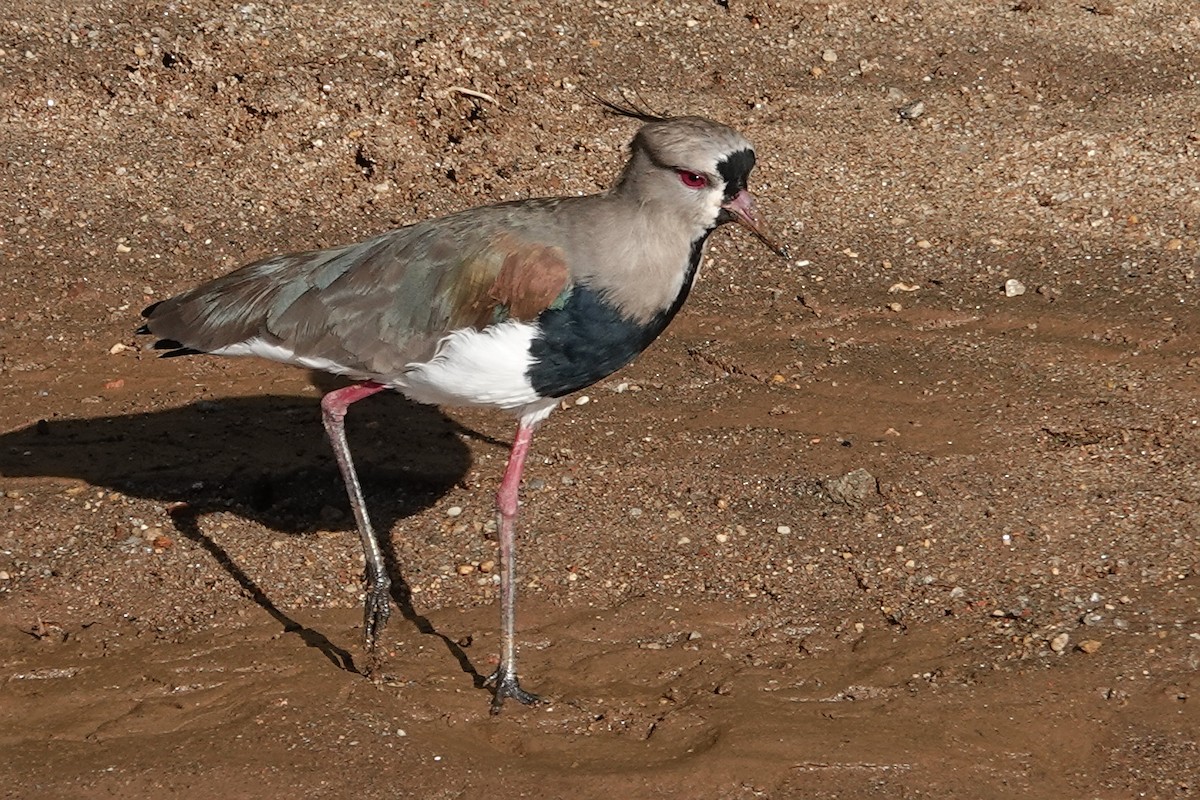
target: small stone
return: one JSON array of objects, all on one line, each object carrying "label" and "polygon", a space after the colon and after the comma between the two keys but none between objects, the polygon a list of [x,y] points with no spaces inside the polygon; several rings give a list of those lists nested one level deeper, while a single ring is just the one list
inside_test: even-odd
[{"label": "small stone", "polygon": [[6,571],[0,569],[0,580],[9,580],[12,576]]},{"label": "small stone", "polygon": [[588,395],[582,395],[575,400],[575,406],[582,406],[590,403],[591,399]]},{"label": "small stone", "polygon": [[726,543],[730,538],[728,534],[724,533],[717,533],[715,538],[718,543]]},{"label": "small stone", "polygon": [[782,535],[787,535],[791,533],[791,528],[787,525],[780,525],[776,527],[776,532]]},{"label": "small stone", "polygon": [[109,354],[115,355],[129,349],[125,344],[121,343],[115,343],[109,350]]},{"label": "small stone", "polygon": [[694,641],[702,638],[702,634],[698,631],[691,631],[686,638],[690,641]]},{"label": "small stone", "polygon": [[123,243],[118,243],[116,247],[116,251],[123,254],[130,253],[133,249],[127,245]]},{"label": "small stone", "polygon": [[898,302],[892,302],[887,305],[888,309],[893,312],[900,312],[903,308],[902,304]]},{"label": "small stone", "polygon": [[853,507],[862,505],[879,493],[878,480],[865,469],[860,468],[840,477],[827,479],[821,482],[822,486],[834,502]]},{"label": "small stone", "polygon": [[915,120],[924,114],[925,110],[925,105],[923,100],[917,99],[900,107],[897,112],[901,119],[908,120]]},{"label": "small stone", "polygon": [[1026,291],[1025,285],[1020,281],[1016,279],[1007,279],[1004,285],[1004,292],[1007,297],[1013,297],[1023,295]]},{"label": "small stone", "polygon": [[838,59],[837,53],[832,49],[825,49],[822,53],[821,59],[826,63],[835,63]]},{"label": "small stone", "polygon": [[1099,640],[1085,640],[1078,645],[1079,650],[1087,654],[1092,654],[1096,652],[1101,648],[1102,644]]},{"label": "small stone", "polygon": [[463,507],[457,506],[452,506],[447,509],[446,514],[449,517],[456,517],[460,516],[463,512]]},{"label": "small stone", "polygon": [[630,516],[636,518],[641,517],[644,512],[640,507],[631,507],[628,512]]},{"label": "small stone", "polygon": [[1070,637],[1068,633],[1063,632],[1055,636],[1050,642],[1050,649],[1056,653],[1062,653],[1067,647],[1069,643]]},{"label": "small stone", "polygon": [[461,575],[466,575],[470,574],[474,572],[476,568],[473,564],[465,563],[457,566],[457,573]]},{"label": "small stone", "polygon": [[683,545],[690,544],[691,541],[689,537],[685,536],[681,536],[677,541],[677,545]]},{"label": "small stone", "polygon": [[965,591],[961,586],[956,586],[951,589],[950,594],[950,599],[959,599],[965,596]]},{"label": "small stone", "polygon": [[490,573],[494,570],[495,566],[494,560],[488,560],[481,562],[479,566],[479,570],[484,573]]}]

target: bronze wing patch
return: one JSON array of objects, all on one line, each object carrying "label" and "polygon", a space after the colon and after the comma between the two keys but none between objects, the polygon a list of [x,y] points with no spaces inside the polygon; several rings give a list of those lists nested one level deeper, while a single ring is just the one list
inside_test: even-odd
[{"label": "bronze wing patch", "polygon": [[553,304],[569,285],[569,271],[561,248],[525,241],[510,233],[504,233],[492,240],[483,251],[474,256],[459,275],[460,314],[457,321],[481,328],[504,319],[531,321]]}]

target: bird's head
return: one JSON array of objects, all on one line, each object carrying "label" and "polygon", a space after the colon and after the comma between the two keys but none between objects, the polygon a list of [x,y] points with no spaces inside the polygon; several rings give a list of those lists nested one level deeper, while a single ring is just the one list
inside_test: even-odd
[{"label": "bird's head", "polygon": [[746,227],[777,254],[786,257],[786,251],[769,233],[757,213],[755,199],[748,189],[749,177],[756,160],[754,148],[742,135],[728,126],[699,117],[662,117],[616,108],[617,113],[637,118],[645,123],[633,139],[631,159],[621,179],[620,189],[634,194],[643,206],[667,209],[689,226],[706,232],[726,222],[734,222]]}]

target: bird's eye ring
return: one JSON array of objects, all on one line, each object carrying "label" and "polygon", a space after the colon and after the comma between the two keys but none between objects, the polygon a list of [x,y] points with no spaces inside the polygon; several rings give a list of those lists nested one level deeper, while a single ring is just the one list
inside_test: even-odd
[{"label": "bird's eye ring", "polygon": [[687,170],[681,169],[677,170],[677,173],[685,186],[692,189],[700,189],[708,186],[708,179],[705,175]]}]

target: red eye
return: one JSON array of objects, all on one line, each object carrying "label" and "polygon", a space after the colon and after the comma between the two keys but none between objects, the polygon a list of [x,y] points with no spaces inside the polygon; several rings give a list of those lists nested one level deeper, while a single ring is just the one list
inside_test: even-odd
[{"label": "red eye", "polygon": [[692,189],[701,189],[708,185],[708,178],[702,174],[680,169],[676,171],[685,186]]}]

